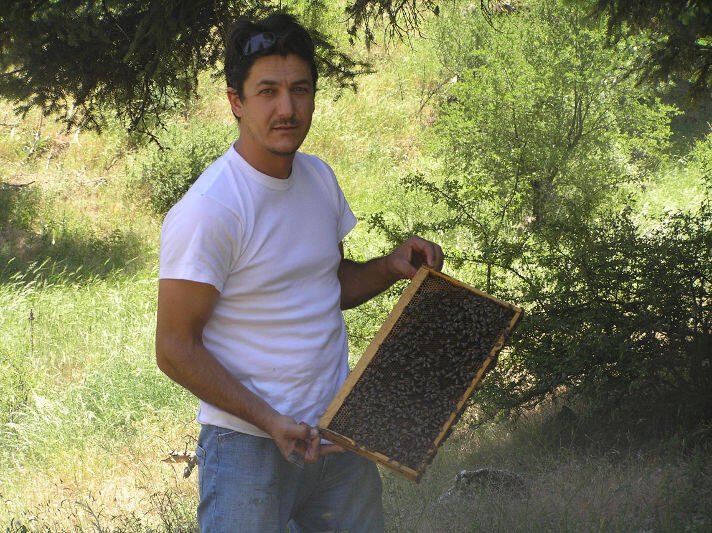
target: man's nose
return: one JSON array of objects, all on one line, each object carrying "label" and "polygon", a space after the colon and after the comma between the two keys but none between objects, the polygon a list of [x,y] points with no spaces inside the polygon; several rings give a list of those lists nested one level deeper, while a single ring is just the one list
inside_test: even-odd
[{"label": "man's nose", "polygon": [[278,100],[278,106],[277,110],[280,117],[293,117],[295,110],[295,105],[294,101],[293,96],[289,91],[284,92],[286,93],[281,94]]}]

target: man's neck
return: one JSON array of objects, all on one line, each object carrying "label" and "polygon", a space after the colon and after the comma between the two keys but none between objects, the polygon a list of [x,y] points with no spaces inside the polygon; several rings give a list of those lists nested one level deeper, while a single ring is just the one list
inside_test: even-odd
[{"label": "man's neck", "polygon": [[238,138],[233,145],[238,154],[251,166],[260,172],[271,177],[278,179],[287,179],[290,175],[295,154],[283,155],[267,152],[260,154],[255,153]]}]

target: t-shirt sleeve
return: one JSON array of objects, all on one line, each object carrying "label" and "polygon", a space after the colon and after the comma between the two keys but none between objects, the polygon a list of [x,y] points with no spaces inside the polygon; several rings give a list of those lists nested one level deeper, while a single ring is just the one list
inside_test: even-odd
[{"label": "t-shirt sleeve", "polygon": [[350,207],[341,189],[337,183],[338,195],[338,209],[340,214],[340,218],[338,228],[339,241],[341,242],[346,235],[355,227],[357,220]]},{"label": "t-shirt sleeve", "polygon": [[242,224],[237,216],[219,203],[207,197],[195,194],[184,198],[170,210],[164,221],[161,233],[159,279],[181,279],[210,284],[221,292],[239,254]]},{"label": "t-shirt sleeve", "polygon": [[320,159],[314,156],[310,156],[312,161],[317,165],[321,167],[322,173],[328,183],[331,196],[334,201],[337,214],[337,231],[339,243],[356,226],[357,220],[350,207],[339,185],[335,174],[329,165]]}]

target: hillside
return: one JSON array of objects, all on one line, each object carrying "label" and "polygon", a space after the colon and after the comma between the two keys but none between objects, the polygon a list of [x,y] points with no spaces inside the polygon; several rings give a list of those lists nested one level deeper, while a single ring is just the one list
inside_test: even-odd
[{"label": "hillside", "polygon": [[[33,111],[20,120],[8,102],[0,103],[0,524],[7,531],[196,531],[197,474],[183,478],[183,464],[164,461],[172,451],[193,451],[198,431],[195,398],[167,379],[156,367],[153,353],[158,243],[162,214],[156,210],[157,176],[178,176],[228,147],[237,130],[224,99],[222,82],[203,76],[198,100],[168,119],[160,135],[164,150],[111,124],[101,133],[71,130]],[[524,12],[516,15],[530,34],[493,34],[457,10],[411,41],[356,52],[373,62],[374,73],[360,77],[358,92],[342,91],[325,81],[318,92],[313,127],[303,150],[329,160],[360,223],[345,242],[346,254],[357,260],[371,257],[391,247],[388,231],[421,231],[448,246],[446,272],[482,287],[488,284],[504,299],[527,295],[513,275],[545,271],[528,253],[540,250],[532,196],[522,192],[498,204],[498,190],[516,191],[508,161],[523,161],[521,176],[544,160],[560,162],[560,181],[552,180],[549,216],[562,223],[590,210],[590,228],[629,211],[637,238],[653,234],[667,211],[693,216],[709,198],[712,147],[710,106],[685,107],[679,94],[648,99],[633,85],[613,103],[605,97],[588,102],[602,117],[589,141],[564,153],[547,152],[557,102],[568,102],[565,91],[533,103],[523,125],[533,133],[526,149],[507,144],[512,127],[497,112],[514,109],[553,86],[557,76],[542,65],[557,56],[571,62],[556,41],[540,57],[520,41],[552,38]],[[543,366],[520,367],[503,357],[502,372],[470,407],[418,486],[383,471],[388,531],[709,531],[712,526],[712,424],[704,403],[683,422],[683,403],[639,403],[646,416],[619,417],[580,383],[612,383],[594,372],[616,362],[581,367],[581,379],[552,385],[523,391],[494,386],[512,382],[517,371],[543,372],[545,362],[529,357]],[[403,287],[396,289],[346,314],[352,364],[360,356]],[[450,191],[484,218],[510,221],[495,240],[489,241],[451,215],[453,205],[432,191]],[[494,472],[445,497],[460,471],[483,468]],[[633,376],[622,397],[645,398],[647,382],[621,364],[624,379]],[[704,353],[696,360],[701,373],[682,372],[682,383],[706,384],[710,362]],[[709,326],[709,279],[698,286],[700,324]],[[520,330],[516,348],[531,356],[535,320]],[[510,58],[523,78],[510,86],[487,73],[506,71]],[[573,357],[583,358],[600,347],[587,337]],[[615,59],[606,51],[601,60],[601,86],[607,87],[606,66]],[[702,245],[709,240],[709,219],[699,215],[699,225]],[[446,180],[477,176],[458,189]],[[467,55],[476,50],[508,50],[512,53]],[[619,182],[604,181],[615,172],[626,172]],[[556,355],[574,352],[559,341]],[[412,177],[420,172],[431,188]],[[506,483],[508,472],[522,483]],[[532,56],[543,64],[524,63]]]}]

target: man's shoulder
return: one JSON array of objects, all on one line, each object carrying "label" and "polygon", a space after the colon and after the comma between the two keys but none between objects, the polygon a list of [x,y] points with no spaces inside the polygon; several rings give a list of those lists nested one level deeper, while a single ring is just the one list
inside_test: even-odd
[{"label": "man's shoulder", "polygon": [[216,218],[224,218],[228,216],[239,216],[240,203],[240,196],[236,188],[237,177],[240,172],[239,167],[231,157],[229,149],[209,165],[194,182],[180,200],[174,205],[169,214],[192,215],[209,219]]},{"label": "man's shoulder", "polygon": [[164,227],[176,225],[185,228],[196,226],[210,226],[214,225],[231,226],[235,224],[242,224],[243,218],[234,207],[212,195],[189,190],[168,212],[163,223]]},{"label": "man's shoulder", "polygon": [[241,199],[240,187],[242,170],[238,158],[232,157],[232,147],[208,166],[194,182],[182,198],[176,205],[180,210],[205,210],[207,215],[212,210],[231,212],[237,214],[241,207]]},{"label": "man's shoulder", "polygon": [[295,158],[295,167],[305,174],[319,177],[319,182],[331,189],[335,187],[339,187],[337,181],[335,174],[331,167],[323,160],[319,157],[314,155],[298,152]]},{"label": "man's shoulder", "polygon": [[295,156],[295,161],[303,166],[312,167],[316,172],[322,173],[333,174],[331,167],[322,159],[315,155],[302,152],[297,152]]},{"label": "man's shoulder", "polygon": [[221,199],[227,191],[225,189],[230,189],[229,185],[238,170],[238,166],[229,149],[212,162],[209,166],[205,168],[189,189],[188,194],[198,193],[208,196],[214,196]]}]

